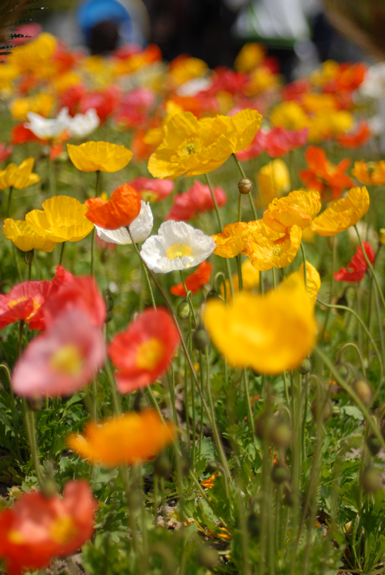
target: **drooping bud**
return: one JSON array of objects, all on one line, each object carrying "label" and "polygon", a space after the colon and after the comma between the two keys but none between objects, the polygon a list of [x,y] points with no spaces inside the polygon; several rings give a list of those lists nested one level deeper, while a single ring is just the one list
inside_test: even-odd
[{"label": "drooping bud", "polygon": [[24,260],[26,265],[31,265],[32,262],[34,258],[34,249],[32,249],[32,250],[24,252]]},{"label": "drooping bud", "polygon": [[286,422],[279,419],[276,423],[272,428],[270,435],[271,440],[276,447],[286,449],[289,445],[292,439],[292,431],[290,427]]},{"label": "drooping bud", "polygon": [[314,421],[317,422],[323,423],[327,421],[332,417],[333,413],[333,405],[329,397],[324,399],[315,399],[311,406],[311,410],[313,417]]},{"label": "drooping bud", "polygon": [[217,299],[219,295],[217,291],[215,289],[211,289],[207,295],[206,297],[206,301],[209,301],[211,299]]},{"label": "drooping bud", "polygon": [[184,320],[188,318],[190,314],[190,307],[189,303],[185,300],[181,301],[183,302],[180,302],[177,308],[177,315],[179,319]]},{"label": "drooping bud", "polygon": [[372,456],[375,456],[380,452],[381,448],[381,443],[380,441],[375,434],[371,434],[367,437],[366,442],[369,450]]},{"label": "drooping bud", "polygon": [[153,461],[153,466],[154,472],[157,476],[162,477],[166,479],[170,476],[171,470],[171,463],[167,454],[164,450],[161,454],[156,457]]},{"label": "drooping bud", "polygon": [[210,460],[207,464],[206,469],[207,472],[211,474],[212,474],[218,471],[218,466],[219,468],[218,462],[214,460]]},{"label": "drooping bud", "polygon": [[312,366],[311,361],[307,358],[305,358],[301,363],[299,367],[299,370],[300,374],[304,375],[308,374],[311,370]]},{"label": "drooping bud", "polygon": [[203,545],[200,545],[197,551],[197,559],[200,565],[206,568],[211,570],[218,562],[218,553],[214,548]]},{"label": "drooping bud", "polygon": [[286,465],[285,465],[281,463],[278,463],[274,464],[272,469],[271,476],[273,482],[279,485],[283,483],[289,479],[289,471]]},{"label": "drooping bud", "polygon": [[373,493],[379,490],[381,486],[381,477],[379,471],[369,464],[363,471],[360,477],[360,480],[363,490],[368,493]]},{"label": "drooping bud", "polygon": [[149,408],[150,404],[150,403],[146,395],[140,390],[137,395],[134,402],[134,410],[138,413],[145,410]]},{"label": "drooping bud", "polygon": [[270,440],[271,432],[274,425],[274,419],[273,415],[269,412],[265,412],[260,415],[257,419],[255,423],[255,433],[257,437],[261,440],[266,440],[266,439]]},{"label": "drooping bud", "polygon": [[240,194],[246,195],[250,193],[252,191],[253,185],[250,179],[248,178],[242,178],[238,183],[238,189]]},{"label": "drooping bud", "polygon": [[366,381],[362,379],[354,382],[353,387],[353,389],[364,405],[368,405],[371,403],[372,397],[372,390],[370,384]]},{"label": "drooping bud", "polygon": [[34,397],[31,397],[26,399],[29,408],[33,411],[39,411],[42,409],[43,403],[43,398],[38,396]]},{"label": "drooping bud", "polygon": [[254,512],[251,512],[247,519],[247,524],[248,532],[254,537],[259,537],[261,529],[261,520],[258,514]]},{"label": "drooping bud", "polygon": [[209,337],[206,331],[203,327],[198,327],[194,332],[192,338],[193,343],[195,348],[196,349],[201,351],[208,347],[209,343]]}]

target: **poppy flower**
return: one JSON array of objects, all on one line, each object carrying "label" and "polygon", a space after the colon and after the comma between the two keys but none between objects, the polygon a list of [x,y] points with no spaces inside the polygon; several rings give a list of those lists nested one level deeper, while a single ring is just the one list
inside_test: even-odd
[{"label": "poppy flower", "polygon": [[76,114],[72,119],[71,116],[68,120],[67,130],[70,136],[78,139],[87,137],[90,134],[100,125],[100,121],[95,109],[91,108],[84,114]]},{"label": "poppy flower", "polygon": [[[212,198],[209,186],[202,184],[199,180],[195,180],[193,185],[188,191],[181,194],[178,194],[174,197],[173,204],[169,213],[165,220],[186,221],[197,218],[200,214],[210,210],[216,209]],[[227,197],[224,191],[220,186],[213,187],[213,193],[219,208],[227,203]]]},{"label": "poppy flower", "polygon": [[[254,288],[259,286],[260,279],[260,275],[259,271],[255,269],[251,262],[251,261],[248,257],[241,265],[242,276],[242,280],[243,284],[242,289],[245,291],[250,291]],[[239,292],[239,278],[238,274],[232,276],[233,289],[235,293]],[[225,282],[226,288],[227,302],[231,297],[231,293],[229,281],[227,278]],[[224,287],[222,282],[220,289],[221,295],[224,296]]]},{"label": "poppy flower", "polygon": [[270,115],[270,119],[273,126],[282,127],[288,130],[301,130],[309,126],[309,118],[303,109],[301,105],[294,101],[284,101],[274,107]]},{"label": "poppy flower", "polygon": [[171,194],[174,188],[174,181],[167,179],[162,179],[164,180],[142,177],[138,177],[128,183],[128,185],[136,190],[139,194],[142,200],[146,202],[155,203],[160,202]]},{"label": "poppy flower", "polygon": [[134,242],[137,243],[145,241],[151,233],[153,226],[153,215],[151,209],[150,204],[141,200],[141,208],[139,214],[132,222],[129,227],[130,229],[130,235],[128,232],[127,228],[123,227],[112,230],[105,229],[96,225],[95,227],[97,235],[100,239],[106,242],[121,245],[127,245],[132,243],[131,236]]},{"label": "poppy flower", "polygon": [[32,172],[34,161],[32,157],[25,160],[18,166],[12,163],[7,166],[5,170],[0,170],[0,190],[3,190],[9,187],[12,187],[20,190],[36,183],[40,180],[40,176]]},{"label": "poppy flower", "polygon": [[281,268],[286,266],[293,261],[299,250],[301,242],[301,229],[297,224],[285,229],[285,233],[276,232],[264,224],[263,220],[258,220],[252,231],[248,234],[246,244],[246,250],[247,254],[250,258],[252,264],[258,271],[266,271],[274,267]]},{"label": "poppy flower", "polygon": [[[208,283],[210,279],[212,269],[212,265],[205,261],[200,264],[195,272],[194,272],[186,278],[185,283],[188,291],[189,291],[193,294],[197,292],[202,287]],[[170,288],[170,292],[174,295],[183,297],[187,295],[186,291],[184,287],[183,282],[175,285]]]},{"label": "poppy flower", "polygon": [[305,153],[305,159],[310,169],[299,170],[299,177],[308,188],[319,192],[325,200],[331,194],[333,199],[337,198],[341,195],[344,188],[349,188],[353,185],[351,178],[344,173],[351,163],[349,159],[342,160],[336,167],[329,162],[323,149],[315,146],[309,146]]},{"label": "poppy flower", "polygon": [[[346,268],[342,267],[339,271],[334,273],[334,278],[338,281],[352,282],[353,283],[361,281],[365,275],[368,266],[363,253],[361,246],[358,246],[355,254]],[[366,255],[370,262],[374,265],[375,257],[375,253],[373,248],[370,243],[364,241],[363,243]]]},{"label": "poppy flower", "polygon": [[385,184],[385,161],[373,162],[366,162],[363,160],[354,163],[354,168],[352,171],[352,175],[358,180],[362,183],[368,185],[381,185]]},{"label": "poppy flower", "polygon": [[80,309],[75,307],[65,310],[57,317],[44,334],[32,340],[16,364],[12,376],[12,386],[15,393],[27,397],[46,396],[65,396],[74,393],[86,385],[95,377],[105,360],[105,346],[102,331],[91,323],[88,316]]},{"label": "poppy flower", "polygon": [[141,200],[139,194],[127,184],[123,184],[114,191],[111,196],[109,201],[105,202],[102,198],[93,198],[86,201],[86,206],[88,210],[85,215],[87,219],[102,228],[109,230],[115,230],[120,228],[129,226],[139,215],[141,208]]},{"label": "poppy flower", "polygon": [[93,229],[93,225],[85,216],[88,207],[74,198],[66,196],[55,196],[44,201],[42,205],[43,210],[33,210],[25,215],[25,219],[28,225],[39,235],[51,241],[60,243],[66,241],[75,242],[80,240],[87,236]]},{"label": "poppy flower", "polygon": [[297,225],[302,229],[307,228],[321,209],[321,200],[318,191],[293,191],[287,196],[283,198],[273,200],[263,215],[263,222],[274,231],[285,233],[286,229],[293,225]]},{"label": "poppy flower", "polygon": [[333,236],[341,232],[354,225],[365,215],[369,208],[370,200],[366,187],[355,187],[350,190],[345,198],[342,198],[331,203],[329,207],[319,216],[314,219],[311,225],[313,232],[321,236]]},{"label": "poppy flower", "polygon": [[152,270],[158,273],[167,273],[171,271],[181,270],[196,266],[208,258],[215,249],[215,243],[213,239],[202,232],[183,222],[166,221],[162,223],[158,231],[158,235],[149,237],[142,246],[141,255],[147,266]]},{"label": "poppy flower", "polygon": [[262,207],[266,207],[276,196],[280,197],[281,196],[290,189],[290,177],[288,169],[285,163],[280,159],[276,159],[263,166],[258,172],[257,177],[257,181],[260,193],[262,197]]},{"label": "poppy flower", "polygon": [[67,108],[63,108],[55,119],[47,119],[30,111],[27,115],[29,122],[25,124],[25,127],[34,133],[36,137],[42,140],[50,140],[58,137],[69,127],[69,117]]},{"label": "poppy flower", "polygon": [[220,257],[231,258],[236,256],[241,253],[246,254],[246,250],[247,238],[252,228],[259,226],[258,222],[253,221],[248,223],[242,222],[238,222],[226,225],[221,233],[212,236],[215,242],[216,246],[214,253]]},{"label": "poppy flower", "polygon": [[237,293],[228,306],[216,299],[209,300],[206,304],[203,318],[207,330],[214,344],[225,357],[229,364],[237,368],[251,367],[259,372],[274,375],[297,367],[313,348],[316,342],[316,331],[317,327],[312,304],[307,296],[304,283],[299,278],[289,283],[284,282],[276,289],[263,296],[246,292]]},{"label": "poppy flower", "polygon": [[27,222],[18,220],[14,220],[10,218],[4,219],[3,232],[6,238],[12,241],[17,248],[24,252],[36,249],[44,252],[51,253],[58,243],[46,239],[46,238],[38,234],[29,226]]},{"label": "poppy flower", "polygon": [[255,135],[252,142],[245,149],[240,152],[236,154],[238,160],[242,161],[246,161],[260,156],[265,149],[267,134],[263,130],[259,130]]},{"label": "poppy flower", "polygon": [[152,458],[173,441],[176,435],[176,429],[172,423],[163,423],[155,411],[147,410],[140,413],[129,413],[104,421],[102,425],[97,425],[91,422],[86,427],[84,436],[70,435],[67,441],[70,448],[77,452],[80,456],[89,460],[93,463],[100,463],[108,467],[114,467],[124,464],[132,465]]},{"label": "poppy flower", "polygon": [[338,137],[337,142],[342,146],[349,149],[357,149],[361,147],[367,143],[370,139],[371,135],[371,131],[367,122],[360,122],[354,132],[345,134]]},{"label": "poppy flower", "polygon": [[[119,103],[120,92],[115,86],[111,86],[106,89],[92,92],[86,92],[82,94],[79,104],[79,110],[81,114],[86,114],[89,109],[95,109],[101,123],[104,123],[107,119],[115,110]],[[88,169],[83,171],[89,171]],[[115,169],[110,171],[116,171]]]},{"label": "poppy flower", "polygon": [[15,145],[22,144],[30,142],[37,142],[41,144],[47,145],[48,143],[47,141],[41,140],[28,128],[26,128],[24,124],[22,123],[16,125],[12,128],[11,135],[11,143]]},{"label": "poppy flower", "polygon": [[266,52],[266,48],[261,44],[254,42],[250,43],[247,43],[242,47],[235,60],[234,65],[236,69],[246,73],[248,73],[262,63],[265,57]]},{"label": "poppy flower", "polygon": [[50,561],[55,557],[63,557],[73,554],[92,536],[93,530],[94,517],[97,507],[97,502],[94,498],[87,482],[83,480],[67,482],[64,488],[62,498],[58,496],[46,497],[41,493],[35,492],[23,493],[12,507],[4,510],[0,514],[0,557],[4,560],[7,571],[10,575],[22,575],[26,570],[33,571],[49,567]]},{"label": "poppy flower", "polygon": [[75,167],[81,171],[88,172],[98,171],[107,172],[115,172],[124,168],[130,161],[132,157],[132,152],[125,147],[102,141],[98,142],[90,141],[77,146],[75,145],[67,144],[67,148],[68,154]]},{"label": "poppy flower", "polygon": [[265,150],[270,157],[275,158],[284,156],[289,152],[305,145],[307,141],[309,131],[306,127],[301,130],[286,130],[280,126],[274,127],[266,134],[265,145]]},{"label": "poppy flower", "polygon": [[4,161],[11,155],[13,151],[13,147],[12,146],[8,146],[4,143],[1,142],[0,145],[0,163]]},{"label": "poppy flower", "polygon": [[[313,306],[315,305],[317,298],[318,293],[321,286],[321,279],[319,274],[317,270],[310,262],[306,261],[306,291],[309,298]],[[305,287],[304,274],[304,267],[303,262],[298,271],[291,274],[285,279],[285,283],[286,282],[301,280]]]},{"label": "poppy flower", "polygon": [[48,297],[52,287],[51,281],[29,281],[17,285],[12,288],[8,294],[0,295],[0,330],[11,323],[22,320],[26,323],[30,324],[30,329],[35,329],[34,323],[35,317],[37,313]]},{"label": "poppy flower", "polygon": [[178,331],[170,314],[163,307],[156,310],[148,309],[141,313],[128,327],[125,331],[115,336],[108,348],[108,353],[114,365],[118,369],[117,378],[117,388],[122,393],[129,393],[137,389],[151,384],[166,371],[170,364],[180,340]]}]

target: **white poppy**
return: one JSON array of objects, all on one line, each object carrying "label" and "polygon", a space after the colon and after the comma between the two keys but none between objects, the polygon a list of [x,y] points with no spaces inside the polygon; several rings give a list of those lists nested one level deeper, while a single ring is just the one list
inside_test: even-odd
[{"label": "white poppy", "polygon": [[64,131],[68,129],[70,117],[68,114],[68,108],[63,108],[56,119],[47,119],[30,111],[27,115],[30,123],[24,124],[26,128],[30,129],[37,137],[44,140],[59,137]]},{"label": "white poppy", "polygon": [[[141,203],[141,209],[139,214],[135,220],[129,225],[130,232],[135,243],[142,242],[148,238],[152,230],[153,224],[153,216],[150,205],[142,200]],[[119,228],[114,230],[108,230],[95,225],[96,232],[100,239],[110,243],[114,243],[120,245],[132,244],[131,239],[126,227]]]},{"label": "white poppy", "polygon": [[149,268],[158,273],[167,273],[171,271],[187,269],[196,266],[201,263],[209,257],[216,247],[215,241],[209,236],[205,235],[202,231],[194,228],[184,222],[177,222],[170,220],[161,224],[157,235],[149,237],[144,243],[141,250],[141,256]]},{"label": "white poppy", "polygon": [[83,138],[87,136],[93,132],[100,124],[100,120],[95,109],[91,108],[84,114],[76,114],[73,118],[69,118],[68,127],[69,132],[71,137],[79,138]]}]

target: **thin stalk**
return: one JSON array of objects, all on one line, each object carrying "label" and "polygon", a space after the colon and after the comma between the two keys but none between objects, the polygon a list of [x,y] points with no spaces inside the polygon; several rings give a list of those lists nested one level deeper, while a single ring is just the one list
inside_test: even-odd
[{"label": "thin stalk", "polygon": [[[349,347],[351,347],[356,351],[360,361],[362,372],[365,378],[366,378],[366,371],[363,357],[359,348],[356,344],[352,342],[349,342],[345,344],[338,350],[337,356],[337,360],[338,360],[342,357],[345,350]],[[368,341],[369,343],[369,338]]]},{"label": "thin stalk", "polygon": [[113,412],[117,415],[121,414],[121,408],[118,394],[114,377],[108,358],[105,364],[105,370],[109,384],[112,398]]},{"label": "thin stalk", "polygon": [[196,318],[191,296],[191,291],[187,289],[187,287],[183,276],[183,272],[181,269],[180,272],[181,281],[183,285],[188,303],[190,308],[191,316],[193,320],[194,325],[194,329],[198,327],[198,324]]},{"label": "thin stalk", "polygon": [[54,170],[54,166],[53,161],[51,161],[49,154],[47,158],[48,160],[48,171],[49,187],[50,197],[54,197],[56,194],[56,182]]},{"label": "thin stalk", "polygon": [[[142,268],[146,281],[147,286],[150,294],[151,300],[152,305],[155,311],[157,309],[153,292],[146,266],[145,266],[143,261],[140,257],[140,260]],[[134,243],[129,227],[126,228],[130,236],[132,243]],[[139,249],[136,244],[137,251],[139,251]]]},{"label": "thin stalk", "polygon": [[[332,304],[333,293],[334,283],[334,277],[336,258],[336,249],[337,243],[334,236],[332,239],[332,259],[331,280],[330,289],[329,302],[329,306]],[[319,339],[323,341],[326,330],[330,314],[330,306],[328,308],[326,314],[322,331]]]},{"label": "thin stalk", "polygon": [[302,255],[303,262],[304,270],[303,268],[304,276],[304,281],[306,290],[307,292],[307,275],[306,260],[306,256],[302,240],[300,244]]},{"label": "thin stalk", "polygon": [[[66,242],[64,240],[61,245],[60,255],[59,260],[59,265],[62,265],[64,250],[65,250],[65,246]],[[92,258],[92,253],[91,256]]]},{"label": "thin stalk", "polygon": [[[242,177],[242,178],[246,178],[246,176],[242,166],[235,154],[234,152],[232,155],[239,170]],[[258,218],[258,214],[253,201],[252,198],[251,193],[248,194],[251,208],[253,213],[254,219],[255,220],[259,219]]]},{"label": "thin stalk", "polygon": [[385,308],[385,298],[378,281],[377,277],[373,268],[372,264],[368,258],[361,239],[357,226],[355,224],[354,228],[355,226],[356,233],[366,262],[371,272],[373,278],[376,285],[377,290],[384,308]]},{"label": "thin stalk", "polygon": [[247,370],[245,368],[242,373],[242,379],[243,377],[246,399],[248,417],[247,418],[251,436],[254,440],[255,438],[254,427],[254,418],[251,404],[249,387],[248,380]]},{"label": "thin stalk", "polygon": [[13,186],[10,186],[9,188],[8,199],[6,215],[6,218],[9,218],[10,214],[11,203],[12,199],[13,191]]}]

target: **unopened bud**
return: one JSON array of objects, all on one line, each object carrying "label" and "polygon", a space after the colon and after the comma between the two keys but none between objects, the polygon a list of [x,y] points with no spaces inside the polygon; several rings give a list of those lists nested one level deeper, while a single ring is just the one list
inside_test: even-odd
[{"label": "unopened bud", "polygon": [[289,445],[292,439],[292,431],[289,425],[285,422],[279,420],[273,427],[270,434],[271,441],[273,442],[276,447],[286,449]]},{"label": "unopened bud", "polygon": [[212,460],[208,462],[206,467],[206,471],[211,474],[216,473],[214,472],[218,471],[218,462],[214,460]]},{"label": "unopened bud", "polygon": [[146,395],[141,391],[139,391],[135,399],[134,404],[134,410],[138,413],[139,413],[149,408],[150,404],[148,399]]},{"label": "unopened bud", "polygon": [[43,493],[46,498],[50,498],[55,496],[56,494],[57,496],[57,487],[56,483],[53,478],[48,478],[44,483],[43,488],[42,486]]},{"label": "unopened bud", "polygon": [[375,434],[370,434],[367,438],[366,442],[369,450],[372,456],[375,456],[380,452],[381,448],[381,443],[379,439]]},{"label": "unopened bud", "polygon": [[206,297],[206,301],[209,301],[211,299],[217,299],[219,296],[218,292],[214,289],[210,290]]},{"label": "unopened bud", "polygon": [[299,367],[299,370],[300,374],[304,375],[308,374],[311,370],[312,367],[311,362],[309,359],[305,358],[301,363]]},{"label": "unopened bud", "polygon": [[238,187],[239,193],[246,195],[250,193],[252,189],[253,185],[250,179],[248,178],[242,178],[238,183]]},{"label": "unopened bud", "polygon": [[364,405],[368,405],[371,403],[372,397],[372,390],[369,383],[367,381],[363,380],[358,380],[353,384],[353,388],[355,392]]},{"label": "unopened bud", "polygon": [[262,440],[270,439],[272,429],[274,425],[274,418],[271,413],[264,412],[261,416],[260,415],[257,419],[255,423],[255,433],[258,438]]},{"label": "unopened bud", "polygon": [[285,465],[281,463],[277,463],[275,464],[274,464],[272,469],[271,476],[273,482],[279,485],[283,483],[287,480],[289,479],[289,471],[286,465]]},{"label": "unopened bud", "polygon": [[373,493],[379,490],[381,486],[381,479],[379,471],[375,468],[369,464],[363,471],[360,478],[361,484],[364,491],[368,493]]},{"label": "unopened bud", "polygon": [[32,262],[34,258],[34,249],[32,249],[32,250],[24,252],[24,260],[26,265],[31,265]]},{"label": "unopened bud", "polygon": [[311,406],[311,410],[313,417],[314,421],[317,422],[323,423],[327,421],[332,417],[333,413],[333,405],[329,397],[324,399],[315,399]]},{"label": "unopened bud", "polygon": [[205,329],[201,327],[200,327],[195,330],[193,334],[192,339],[195,349],[202,351],[203,350],[208,347],[209,343],[209,337]]},{"label": "unopened bud", "polygon": [[169,458],[166,452],[163,452],[155,458],[153,462],[153,466],[154,472],[157,476],[162,477],[166,479],[170,476],[171,470],[171,463]]},{"label": "unopened bud", "polygon": [[181,301],[183,302],[180,302],[177,308],[177,315],[179,319],[184,320],[188,318],[190,314],[190,307],[189,303],[185,300]]}]

